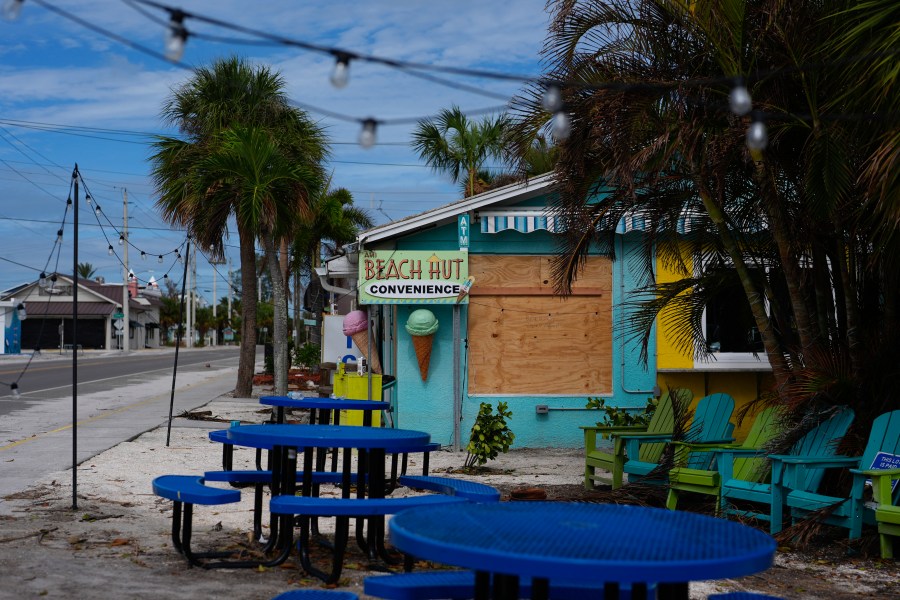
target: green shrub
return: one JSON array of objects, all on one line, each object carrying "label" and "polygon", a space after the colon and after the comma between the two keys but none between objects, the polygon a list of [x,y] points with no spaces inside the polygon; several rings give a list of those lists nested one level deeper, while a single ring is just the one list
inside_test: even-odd
[{"label": "green shrub", "polygon": [[305,367],[312,367],[317,366],[320,362],[321,349],[319,345],[308,342],[295,349],[294,358],[294,364]]},{"label": "green shrub", "polygon": [[636,412],[620,407],[607,406],[604,398],[595,398],[589,397],[585,408],[602,410],[605,414],[601,422],[597,422],[597,426],[632,426],[637,425],[646,426],[649,422],[656,408],[658,401],[652,397],[648,398],[646,407],[643,412]]},{"label": "green shrub", "polygon": [[471,431],[470,440],[466,447],[467,455],[465,463],[466,468],[484,464],[489,460],[495,459],[500,452],[506,453],[514,441],[515,435],[509,428],[506,421],[512,414],[505,402],[498,402],[496,416],[493,412],[491,404],[487,403],[481,403],[478,415]]}]

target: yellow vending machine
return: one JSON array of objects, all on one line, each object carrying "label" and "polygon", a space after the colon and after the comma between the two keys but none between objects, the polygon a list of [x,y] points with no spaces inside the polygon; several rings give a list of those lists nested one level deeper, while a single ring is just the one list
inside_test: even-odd
[{"label": "yellow vending machine", "polygon": [[[346,372],[346,363],[340,362],[337,367],[334,377],[333,392],[336,397],[358,400],[369,400],[369,373],[359,374],[355,372]],[[363,425],[363,411],[357,410],[341,410],[340,421],[342,425]],[[382,375],[373,373],[371,385],[372,395],[371,400],[382,401]],[[381,427],[381,411],[372,411],[372,426]]]}]

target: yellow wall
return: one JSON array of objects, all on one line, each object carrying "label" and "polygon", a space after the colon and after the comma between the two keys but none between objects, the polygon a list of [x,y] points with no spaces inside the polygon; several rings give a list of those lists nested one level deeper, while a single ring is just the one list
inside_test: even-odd
[{"label": "yellow wall", "polygon": [[[663,310],[657,320],[657,369],[684,369],[693,367],[693,359],[689,352],[686,356],[679,352],[672,341],[672,337],[669,330],[664,325],[668,311]],[[682,276],[665,268],[661,260],[657,259],[656,267],[657,271],[656,279],[658,283],[666,283],[679,280]],[[686,262],[689,268],[692,264],[688,256]]]}]

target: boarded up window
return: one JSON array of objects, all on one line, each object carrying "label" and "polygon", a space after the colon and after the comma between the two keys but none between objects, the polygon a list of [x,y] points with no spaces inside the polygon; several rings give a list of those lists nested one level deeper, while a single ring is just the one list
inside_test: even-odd
[{"label": "boarded up window", "polygon": [[552,395],[586,395],[609,394],[612,388],[611,266],[607,259],[591,258],[584,275],[575,286],[574,294],[565,300],[553,296],[548,257],[530,256],[498,256],[474,255],[470,258],[469,272],[476,278],[471,294],[469,308],[469,394]]}]

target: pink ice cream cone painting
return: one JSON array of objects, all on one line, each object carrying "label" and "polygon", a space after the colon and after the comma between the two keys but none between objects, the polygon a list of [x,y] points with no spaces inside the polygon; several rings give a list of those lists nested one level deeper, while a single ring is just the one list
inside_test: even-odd
[{"label": "pink ice cream cone painting", "polygon": [[421,377],[424,382],[427,378],[433,344],[434,334],[438,329],[439,323],[435,316],[429,309],[418,309],[411,313],[405,326],[406,331],[410,334],[417,358]]},{"label": "pink ice cream cone painting", "polygon": [[346,314],[343,321],[343,333],[352,338],[354,342],[368,362],[371,372],[380,375],[382,371],[377,351],[373,345],[371,351],[371,356],[368,355],[369,351],[368,328],[368,317],[365,311],[357,310]]}]

